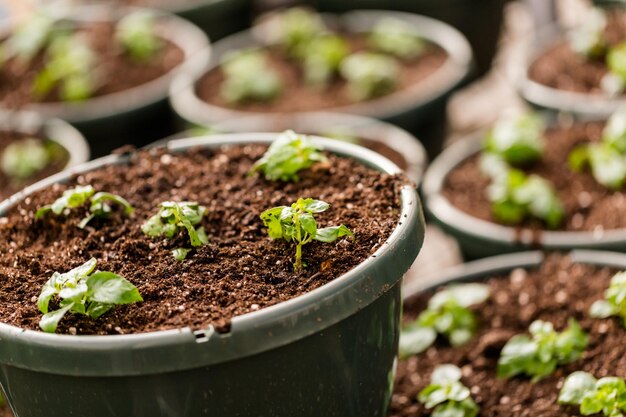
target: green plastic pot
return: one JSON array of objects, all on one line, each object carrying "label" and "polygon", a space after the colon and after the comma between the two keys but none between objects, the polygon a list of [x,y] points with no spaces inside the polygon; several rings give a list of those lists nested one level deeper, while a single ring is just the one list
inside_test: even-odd
[{"label": "green plastic pot", "polygon": [[422,183],[422,192],[426,211],[445,231],[457,240],[466,259],[476,259],[506,253],[518,252],[536,248],[567,251],[575,249],[597,249],[613,251],[626,251],[626,229],[605,230],[598,232],[544,231],[539,232],[528,229],[505,226],[471,216],[453,205],[442,193],[442,188],[449,173],[464,161],[481,150],[484,133],[481,132],[462,139],[445,150],[437,159],[433,161],[427,170]]},{"label": "green plastic pot", "polygon": [[[308,416],[369,417],[385,415],[392,388],[401,306],[400,286],[402,277],[418,254],[423,239],[424,222],[419,199],[415,189],[407,185],[401,192],[401,211],[398,225],[390,237],[372,256],[350,271],[331,282],[304,295],[268,308],[234,318],[229,333],[219,334],[211,327],[194,331],[188,328],[131,335],[99,336],[79,336],[48,334],[0,324],[0,383],[16,417],[65,417],[70,416],[109,417],[130,416],[139,417],[256,416],[279,417]],[[173,153],[199,146],[210,148],[227,144],[270,143],[277,134],[254,133],[225,135],[172,141],[167,145]],[[315,137],[316,142],[332,152],[353,158],[385,173],[397,173],[400,169],[384,158],[360,146]],[[113,155],[83,165],[45,180],[0,204],[0,215],[29,193],[67,179],[71,175],[88,171],[109,164],[123,164],[130,155]]]},{"label": "green plastic pot", "polygon": [[244,29],[250,25],[250,10],[252,6],[252,0],[176,0],[178,1],[169,0],[167,6],[163,7],[166,10],[188,20],[200,28],[214,41]]},{"label": "green plastic pot", "polygon": [[[56,117],[67,121],[77,128],[88,140],[93,156],[102,156],[123,145],[130,144],[141,146],[175,131],[172,114],[167,102],[168,88],[174,74],[182,70],[188,73],[197,74],[209,62],[210,50],[208,40],[203,32],[187,21],[176,16],[157,11],[159,22],[159,34],[182,49],[185,57],[183,62],[170,72],[158,78],[138,86],[123,91],[89,99],[79,103],[32,103],[24,106],[25,109],[35,111],[47,117]],[[104,6],[72,7],[71,18],[84,23],[115,19],[138,8],[120,7],[113,9]]]},{"label": "green plastic pot", "polygon": [[476,63],[475,77],[481,76],[489,71],[493,59],[496,53],[502,24],[504,7],[506,0],[416,0],[412,1],[404,0],[352,0],[348,1],[326,0],[306,0],[307,3],[322,11],[335,12],[343,12],[356,9],[381,9],[394,10],[419,14],[440,20],[458,29],[467,38],[473,49]]},{"label": "green plastic pot", "polygon": [[[467,78],[472,66],[472,58],[471,49],[465,38],[455,29],[442,22],[414,14],[376,10],[364,10],[350,12],[336,16],[325,16],[325,18],[353,33],[368,33],[380,19],[387,15],[407,22],[414,26],[421,36],[437,44],[447,51],[449,58],[441,68],[421,82],[409,88],[392,93],[386,96],[359,103],[323,110],[371,117],[394,124],[415,134],[422,142],[429,156],[434,157],[442,149],[446,106],[449,96]],[[191,74],[181,73],[173,80],[170,91],[170,99],[172,106],[181,119],[189,123],[200,125],[212,125],[220,122],[261,114],[257,112],[240,111],[213,105],[204,101],[197,96],[195,88],[198,77]],[[211,60],[204,73],[216,68],[224,54],[235,49],[260,45],[252,31],[245,31],[221,40],[215,44]],[[261,113],[266,118],[283,118],[283,113]]]}]

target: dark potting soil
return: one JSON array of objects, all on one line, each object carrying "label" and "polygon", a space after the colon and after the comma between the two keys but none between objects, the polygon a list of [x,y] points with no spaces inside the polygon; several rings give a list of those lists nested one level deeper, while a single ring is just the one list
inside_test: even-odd
[{"label": "dark potting soil", "polygon": [[[470,389],[473,398],[480,407],[480,415],[491,417],[553,417],[580,416],[577,407],[557,405],[557,397],[564,378],[572,372],[580,370],[592,373],[596,377],[613,376],[626,377],[626,332],[619,318],[601,320],[589,318],[588,310],[593,302],[602,298],[614,271],[608,268],[573,263],[565,255],[550,255],[538,270],[516,270],[505,276],[489,279],[491,298],[483,304],[472,308],[476,313],[479,325],[478,333],[466,346],[451,348],[445,341],[439,341],[425,352],[399,362],[394,393],[391,404],[391,417],[411,417],[431,415],[416,399],[417,394],[429,383],[432,370],[439,364],[451,363],[461,367],[463,374],[462,382]],[[569,317],[575,318],[589,335],[589,344],[582,358],[570,364],[558,368],[554,374],[534,384],[528,378],[520,376],[507,380],[497,379],[496,367],[502,346],[515,334],[526,333],[531,322],[538,319],[552,322],[558,332],[565,328]],[[405,320],[413,319],[424,309],[431,294],[427,294],[405,304]]]},{"label": "dark potting soil", "polygon": [[[287,300],[312,290],[338,277],[366,259],[386,241],[399,221],[399,191],[405,179],[379,173],[352,160],[329,155],[329,162],[304,171],[298,183],[273,183],[259,177],[246,175],[251,166],[265,151],[265,145],[227,147],[218,152],[197,150],[181,154],[139,152],[128,165],[106,167],[74,178],[66,185],[57,185],[37,193],[16,205],[0,224],[0,321],[28,329],[37,329],[40,315],[35,302],[43,285],[55,271],[66,272],[94,256],[98,261],[97,269],[120,274],[137,286],[144,299],[142,303],[118,307],[96,320],[73,314],[62,321],[58,332],[84,334],[136,333],[189,326],[197,330],[212,324],[221,330],[227,329],[230,318]],[[333,243],[312,242],[303,247],[303,259],[308,265],[302,274],[295,273],[292,265],[295,246],[287,242],[270,240],[259,216],[265,209],[294,202],[299,197],[317,198],[332,204],[329,210],[316,216],[319,227],[344,224],[354,232],[357,240],[342,238]],[[141,231],[142,222],[157,212],[159,203],[168,200],[197,201],[209,209],[202,222],[209,237],[209,244],[194,250],[183,263],[173,259],[171,249],[190,246],[183,232],[171,240],[147,237]],[[113,192],[129,200],[136,210],[130,218],[117,214],[112,219],[95,221],[83,231],[76,227],[86,210],[75,210],[66,217],[49,216],[40,222],[33,219],[35,210],[60,196],[64,190],[77,184],[91,184],[96,190]]]},{"label": "dark potting soil", "polygon": [[[626,190],[612,191],[597,183],[588,170],[578,173],[571,170],[568,165],[568,156],[571,150],[582,143],[600,141],[604,122],[591,122],[567,127],[557,127],[548,129],[545,133],[545,149],[543,159],[524,171],[542,176],[551,182],[565,209],[565,220],[561,229],[569,231],[594,231],[600,234],[603,230],[626,228],[626,217],[622,215],[626,209]],[[491,180],[481,172],[479,166],[479,155],[474,155],[452,170],[446,178],[442,193],[455,206],[474,217],[497,223],[491,214],[491,204],[487,197],[487,189]],[[538,229],[544,228],[542,224],[536,221],[529,221],[523,226]]]},{"label": "dark potting soil", "polygon": [[[267,102],[252,101],[238,104],[233,104],[226,101],[220,96],[220,89],[225,77],[219,67],[210,71],[201,78],[197,85],[197,93],[201,99],[213,105],[242,111],[259,112],[280,112],[287,113],[318,110],[349,105],[355,103],[348,95],[345,81],[337,76],[326,88],[322,89],[309,86],[304,82],[303,75],[299,65],[286,57],[282,52],[269,48],[269,62],[271,67],[277,71],[283,84],[282,92],[274,100]],[[414,60],[401,62],[399,79],[395,91],[405,89],[424,80],[442,66],[447,59],[447,54],[443,49],[435,45],[430,45],[422,56]],[[347,37],[351,44],[352,51],[358,51],[366,49],[364,38]]]},{"label": "dark potting soil", "polygon": [[[98,62],[97,67],[94,71],[100,84],[92,96],[103,96],[138,86],[155,79],[167,73],[183,61],[184,57],[183,51],[177,46],[163,39],[163,46],[154,57],[147,61],[138,61],[126,54],[114,40],[114,24],[101,22],[88,25],[82,29],[88,38],[90,45],[96,54]],[[33,92],[33,84],[37,75],[45,66],[45,54],[39,53],[25,68],[22,63],[14,59],[10,59],[0,67],[0,101],[5,108],[19,108],[29,103],[38,102],[57,102],[61,101],[56,88],[42,98]]]},{"label": "dark potting soil", "polygon": [[358,144],[380,154],[396,164],[400,168],[405,171],[408,167],[407,161],[403,155],[398,152],[394,149],[382,142],[365,139],[359,139]]},{"label": "dark potting soil", "polygon": [[[594,93],[605,94],[600,86],[602,78],[608,71],[605,61],[605,56],[590,60],[578,54],[572,49],[567,41],[561,40],[546,49],[529,68],[529,76],[532,80],[556,89],[582,93]],[[614,10],[608,14],[608,23],[605,32],[607,43],[612,46],[616,45],[626,39],[626,12]]]},{"label": "dark potting soil", "polygon": [[[55,143],[48,143],[52,148],[50,163],[43,169],[27,180],[19,180],[6,176],[0,169],[0,201],[14,194],[26,186],[60,171],[65,168],[69,159],[69,153],[61,146]],[[36,138],[38,140],[44,141],[43,139],[20,133],[0,130],[0,157],[6,147],[10,144],[19,141]]]}]

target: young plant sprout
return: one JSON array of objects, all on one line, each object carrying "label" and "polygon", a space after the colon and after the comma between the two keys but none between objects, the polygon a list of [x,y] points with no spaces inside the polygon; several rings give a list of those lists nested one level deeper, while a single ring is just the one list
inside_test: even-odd
[{"label": "young plant sprout", "polygon": [[461,383],[462,372],[457,366],[450,364],[444,364],[436,367],[431,375],[431,383],[422,390],[418,396],[418,401],[423,404],[428,409],[434,409],[431,415],[434,417],[474,417],[478,414],[479,410],[478,406],[471,397],[469,389]]},{"label": "young plant sprout", "polygon": [[38,53],[44,49],[51,39],[54,27],[59,21],[46,13],[36,13],[24,23],[16,28],[13,34],[8,37],[1,45],[0,61],[4,61],[14,58],[18,60],[23,64],[27,63]]},{"label": "young plant sprout", "polygon": [[562,223],[564,216],[564,209],[551,184],[546,180],[536,175],[527,175],[517,169],[509,169],[492,178],[492,182],[488,188],[488,197],[492,204],[492,214],[498,221],[512,225],[518,225],[528,218],[536,218],[542,220],[550,230],[556,228]]},{"label": "young plant sprout", "polygon": [[344,59],[340,67],[340,72],[343,78],[347,80],[347,84],[348,92],[353,99],[359,101],[377,97],[388,93],[394,90],[400,73],[397,61],[391,57],[379,54],[367,52],[357,52]]},{"label": "young plant sprout", "polygon": [[569,33],[569,41],[572,49],[579,54],[589,58],[596,58],[602,56],[606,49],[607,45],[604,33],[607,23],[607,19],[604,11],[598,8],[593,8],[587,15],[582,25],[575,30]]},{"label": "young plant sprout", "polygon": [[371,47],[380,52],[392,55],[405,60],[415,59],[423,53],[426,47],[426,42],[417,35],[411,25],[401,20],[393,18],[384,18],[377,23],[369,36],[368,42]]},{"label": "young plant sprout", "polygon": [[342,38],[337,35],[323,35],[310,41],[306,48],[306,53],[303,62],[305,79],[307,83],[317,86],[325,86],[337,72],[343,59],[349,54],[349,48],[347,42]]},{"label": "young plant sprout", "polygon": [[105,192],[100,192],[96,193],[94,188],[90,185],[78,187],[64,191],[61,197],[56,200],[51,204],[39,208],[35,214],[35,219],[41,218],[50,212],[56,215],[60,215],[69,209],[80,207],[90,201],[89,213],[77,226],[82,229],[85,228],[90,221],[96,218],[106,219],[111,215],[112,211],[111,202],[119,205],[123,208],[125,215],[129,215],[135,210],[127,200],[117,195]]},{"label": "young plant sprout", "polygon": [[325,211],[331,206],[327,203],[322,201],[309,198],[305,199],[300,198],[290,206],[281,206],[272,208],[265,211],[260,216],[265,226],[271,239],[283,239],[287,241],[296,243],[296,251],[294,267],[297,272],[301,272],[303,268],[302,253],[302,246],[314,240],[328,243],[333,242],[340,237],[347,236],[354,238],[353,233],[344,225],[334,226],[318,229],[314,215]]},{"label": "young plant sprout", "polygon": [[312,40],[328,31],[319,14],[314,11],[303,8],[291,8],[278,16],[269,34],[270,42],[278,44],[284,48],[293,57],[299,59],[303,59],[306,55],[307,44]]},{"label": "young plant sprout", "polygon": [[570,363],[580,358],[588,343],[588,336],[581,328],[577,321],[569,318],[567,329],[560,333],[555,331],[552,323],[539,320],[534,321],[529,328],[531,336],[523,335],[517,335],[511,338],[502,349],[496,372],[500,378],[510,378],[521,373],[532,377],[533,383],[553,373],[557,366]]},{"label": "young plant sprout", "polygon": [[[40,328],[46,332],[54,333],[59,323],[67,312],[86,315],[92,318],[98,318],[117,305],[129,304],[143,301],[138,289],[126,279],[114,273],[101,271],[93,272],[97,263],[96,258],[92,258],[82,265],[65,273],[55,272],[42,289],[37,301],[38,308],[44,314],[39,323]],[[49,312],[49,304],[54,299],[59,299],[59,309]]]},{"label": "young plant sprout", "polygon": [[32,138],[27,139],[11,143],[3,150],[0,162],[0,167],[3,173],[8,177],[20,180],[28,179],[45,168],[49,164],[51,155],[43,141]]},{"label": "young plant sprout", "polygon": [[613,276],[609,287],[605,292],[605,299],[594,302],[590,309],[590,315],[595,318],[607,318],[613,316],[621,317],[623,323],[626,328],[626,272],[619,272]]},{"label": "young plant sprout", "polygon": [[276,71],[269,66],[266,53],[258,49],[243,49],[227,54],[221,65],[225,78],[220,91],[221,97],[229,103],[238,103],[250,100],[257,101],[269,101],[275,98],[280,92],[282,88],[282,83],[280,78]]},{"label": "young plant sprout", "polygon": [[250,175],[260,170],[268,181],[299,181],[297,173],[302,170],[307,169],[316,163],[321,162],[325,162],[326,158],[322,152],[320,147],[316,145],[305,135],[300,135],[290,130],[281,134],[277,138],[269,147],[263,157],[256,162],[250,170]]},{"label": "young plant sprout", "polygon": [[402,329],[399,349],[401,357],[407,357],[424,351],[433,344],[439,334],[446,336],[452,346],[460,346],[466,343],[474,336],[477,325],[475,315],[469,308],[470,306],[480,304],[487,300],[490,294],[489,285],[474,283],[451,286],[437,293],[429,300],[428,308],[421,313],[414,322]]},{"label": "young plant sprout", "polygon": [[149,11],[142,10],[131,13],[122,18],[117,24],[115,34],[115,38],[132,58],[138,61],[144,61],[153,57],[162,46],[162,41],[156,34],[155,28],[156,24],[156,19],[154,14]]},{"label": "young plant sprout", "polygon": [[[201,221],[206,212],[206,208],[200,205],[196,202],[179,202],[167,201],[160,204],[160,209],[158,213],[148,219],[142,226],[142,232],[151,237],[158,237],[163,236],[168,239],[172,239],[176,235],[182,230],[186,230],[192,247],[200,247],[208,243],[208,238],[203,227],[196,227]],[[191,249],[179,248],[173,250],[173,255],[176,259],[181,261],[185,259]]]},{"label": "young plant sprout", "polygon": [[512,115],[501,119],[496,122],[491,130],[487,133],[484,144],[484,151],[501,156],[508,164],[515,166],[523,166],[528,165],[540,159],[544,148],[543,140],[544,123],[540,116],[531,113]]},{"label": "young plant sprout", "polygon": [[82,34],[60,35],[54,38],[49,47],[46,54],[47,60],[46,65],[36,77],[33,87],[34,93],[42,98],[56,87],[62,99],[68,101],[79,101],[90,97],[96,89],[96,84],[93,73],[97,58]]},{"label": "young plant sprout", "polygon": [[624,92],[626,85],[626,42],[623,42],[610,48],[607,54],[606,61],[609,72],[605,75],[601,81],[601,87],[605,92],[611,96],[616,96]]},{"label": "young plant sprout", "polygon": [[592,375],[586,372],[578,371],[569,375],[565,380],[559,394],[558,401],[561,404],[566,404],[579,405],[581,414],[586,416],[600,413],[607,417],[623,417],[626,412],[626,383],[622,378],[614,377],[603,377],[598,380]]}]

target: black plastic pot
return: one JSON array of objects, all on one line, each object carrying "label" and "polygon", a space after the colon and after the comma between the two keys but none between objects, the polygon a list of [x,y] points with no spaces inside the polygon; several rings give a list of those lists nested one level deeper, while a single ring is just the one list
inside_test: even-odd
[{"label": "black plastic pot", "polygon": [[453,205],[441,192],[447,175],[458,165],[481,150],[484,133],[478,133],[459,141],[448,148],[429,166],[422,183],[422,192],[425,202],[425,211],[449,234],[456,238],[466,259],[474,259],[506,253],[518,252],[534,248],[565,251],[582,248],[621,251],[626,251],[626,229],[605,230],[594,232],[549,231],[538,231],[501,225],[473,217]]},{"label": "black plastic pot", "polygon": [[[210,55],[210,48],[206,36],[196,27],[179,17],[159,12],[158,34],[183,49],[185,61],[169,73],[136,87],[119,92],[89,99],[79,103],[31,103],[23,108],[35,111],[47,117],[55,117],[68,121],[78,129],[89,141],[93,156],[101,156],[107,154],[112,150],[126,144],[143,145],[175,131],[172,114],[167,102],[167,93],[170,82],[175,73],[183,69],[188,73],[197,74],[208,62]],[[123,7],[113,9],[102,6],[85,6],[72,8],[72,17],[80,22],[98,21],[120,17],[136,9]]]},{"label": "black plastic pot", "polygon": [[[409,22],[425,38],[439,45],[448,52],[449,58],[441,68],[421,82],[409,88],[373,100],[325,110],[330,111],[373,117],[399,126],[416,135],[423,143],[430,157],[434,157],[442,148],[444,134],[446,104],[450,94],[465,80],[470,71],[472,64],[471,48],[463,36],[453,28],[441,22],[421,16],[407,13],[367,10],[350,12],[340,16],[326,17],[339,24],[349,32],[358,33],[369,32],[382,17],[389,16]],[[172,83],[170,91],[170,100],[174,109],[182,119],[193,124],[210,125],[220,122],[259,114],[216,106],[201,100],[196,94],[195,85],[199,77],[195,77],[191,74],[181,73]],[[223,55],[230,50],[258,45],[251,31],[246,31],[226,38],[215,44],[211,62],[206,69],[205,73],[218,66]],[[281,113],[262,113],[265,118],[283,117]]]},{"label": "black plastic pot", "polygon": [[[193,331],[188,328],[132,335],[102,336],[76,336],[41,333],[0,324],[0,383],[17,417],[65,417],[69,415],[96,417],[193,417],[205,415],[215,417],[249,416],[298,417],[316,416],[361,417],[385,416],[392,388],[401,306],[401,278],[417,255],[423,241],[424,221],[416,190],[407,185],[401,191],[401,211],[398,225],[391,236],[376,253],[352,270],[323,286],[295,299],[233,319],[229,333],[219,335],[210,325],[206,330]],[[174,141],[167,144],[171,151],[179,153],[196,146],[217,147],[224,144],[269,143],[277,135],[256,133],[227,135]],[[334,140],[315,138],[316,142],[332,152],[354,158],[369,166],[387,173],[399,172],[394,164],[367,149]],[[83,165],[45,180],[0,204],[0,215],[16,202],[36,190],[67,179],[72,174],[91,170],[111,163],[122,164],[129,157],[113,155]]]}]

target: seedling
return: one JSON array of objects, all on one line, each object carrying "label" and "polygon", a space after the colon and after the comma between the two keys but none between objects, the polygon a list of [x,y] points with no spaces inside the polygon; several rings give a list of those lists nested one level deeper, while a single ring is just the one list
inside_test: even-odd
[{"label": "seedling", "polygon": [[45,168],[49,164],[51,155],[45,144],[40,140],[32,138],[18,141],[9,144],[2,153],[2,157],[0,161],[0,166],[4,174],[8,177],[20,180],[24,180],[30,178]]},{"label": "seedling", "polygon": [[13,34],[6,39],[2,44],[2,62],[14,58],[19,60],[23,64],[28,63],[36,54],[44,49],[52,37],[53,30],[58,20],[47,14],[43,13],[36,13],[23,24],[17,27]]},{"label": "seedling", "polygon": [[270,34],[271,40],[284,48],[293,58],[302,59],[307,55],[305,51],[308,43],[313,39],[327,32],[326,26],[318,13],[304,8],[291,8],[278,16],[274,26]]},{"label": "seedling", "polygon": [[499,221],[507,224],[516,225],[521,224],[526,218],[536,218],[542,220],[551,229],[557,228],[562,222],[564,217],[564,209],[551,184],[546,180],[536,175],[526,175],[521,171],[514,169],[509,169],[492,178],[492,182],[488,189],[488,197],[492,204],[492,215]]},{"label": "seedling", "polygon": [[509,164],[515,166],[526,166],[540,159],[544,148],[543,140],[544,122],[539,116],[531,113],[508,116],[497,121],[492,128],[487,134],[485,139],[484,148],[486,152],[493,153],[500,156]]},{"label": "seedling", "polygon": [[461,346],[468,342],[475,334],[477,325],[475,315],[468,307],[483,303],[489,298],[490,293],[489,286],[484,284],[473,283],[451,286],[437,293],[429,300],[428,308],[421,313],[414,322],[403,328],[400,338],[400,357],[407,357],[424,351],[434,343],[438,334],[444,335],[449,341],[452,346]]},{"label": "seedling", "polygon": [[400,74],[399,66],[396,60],[391,57],[379,54],[367,52],[357,52],[344,59],[341,65],[340,70],[342,77],[346,79],[348,83],[348,92],[353,99],[357,101],[364,100],[384,95],[394,90]]},{"label": "seedling", "polygon": [[272,208],[265,211],[260,216],[265,226],[271,239],[283,239],[287,241],[296,243],[296,251],[294,267],[297,272],[301,272],[303,268],[302,255],[302,246],[314,240],[328,243],[333,242],[340,237],[347,236],[354,238],[353,233],[344,225],[327,227],[318,229],[314,215],[325,211],[331,206],[327,203],[322,201],[309,198],[305,199],[300,198],[290,206],[281,206]]},{"label": "seedling", "polygon": [[607,318],[613,316],[621,317],[624,325],[626,328],[626,272],[619,272],[613,276],[609,287],[605,292],[605,299],[594,302],[590,309],[590,315],[595,318]]},{"label": "seedling", "polygon": [[280,77],[269,65],[266,52],[256,49],[244,49],[229,53],[225,57],[221,65],[225,78],[221,86],[220,94],[223,99],[230,103],[239,103],[251,100],[254,101],[269,101],[275,98],[281,92],[282,84]]},{"label": "seedling", "polygon": [[532,322],[529,329],[531,336],[523,335],[517,335],[511,338],[503,348],[498,362],[497,373],[500,378],[509,378],[519,374],[524,374],[532,377],[533,383],[553,373],[557,366],[570,363],[576,360],[580,357],[587,346],[588,336],[581,328],[577,321],[569,318],[567,329],[560,333],[555,331],[552,323],[539,320]]},{"label": "seedling", "polygon": [[[200,247],[208,243],[208,239],[204,227],[194,227],[201,223],[203,217],[206,213],[206,208],[200,205],[196,202],[179,202],[167,201],[160,204],[160,209],[158,213],[148,219],[142,226],[142,232],[151,237],[158,237],[163,236],[168,239],[172,239],[176,235],[182,230],[186,230],[192,247]],[[178,260],[184,260],[187,256],[191,249],[179,248],[173,250],[173,256]]]},{"label": "seedling", "polygon": [[601,82],[601,87],[605,92],[611,96],[616,96],[622,93],[626,86],[626,42],[623,42],[611,48],[607,54],[606,61],[609,72],[604,76]]},{"label": "seedling", "polygon": [[587,15],[582,25],[575,30],[569,33],[569,39],[572,49],[579,54],[591,58],[596,58],[602,56],[605,52],[607,45],[604,33],[607,23],[607,19],[604,11],[598,8],[593,8]]},{"label": "seedling", "polygon": [[303,63],[304,67],[304,73],[306,82],[315,86],[325,86],[339,70],[340,65],[343,60],[349,53],[349,48],[347,42],[341,37],[334,35],[324,35],[310,41],[306,48],[306,52]]},{"label": "seedling", "polygon": [[123,208],[125,215],[129,215],[135,210],[127,200],[117,195],[105,192],[100,192],[96,193],[94,188],[90,185],[86,186],[79,186],[73,189],[69,189],[63,192],[62,196],[49,205],[39,208],[35,214],[35,219],[38,219],[50,212],[56,215],[61,215],[67,210],[83,206],[83,205],[90,201],[89,213],[77,226],[82,229],[85,228],[90,221],[96,218],[104,219],[109,217],[112,212],[111,202],[119,205]]},{"label": "seedling", "polygon": [[320,147],[316,145],[305,135],[301,135],[289,130],[278,136],[276,140],[270,145],[263,157],[256,162],[250,170],[250,175],[260,170],[268,181],[299,181],[298,172],[309,168],[316,163],[323,162],[327,160],[322,152]]},{"label": "seedling", "polygon": [[159,50],[162,46],[162,41],[156,34],[155,28],[156,26],[156,19],[154,14],[149,11],[142,10],[131,13],[122,18],[117,24],[115,35],[116,39],[130,56],[137,61],[145,61],[151,59]]},{"label": "seedling", "polygon": [[[97,271],[93,273],[97,263],[96,258],[92,258],[82,265],[65,273],[55,272],[42,289],[37,301],[38,308],[44,314],[39,323],[40,328],[45,332],[54,333],[60,321],[68,312],[86,315],[95,319],[104,314],[117,305],[129,304],[143,301],[138,289],[126,279],[111,272]],[[49,312],[49,304],[54,299],[59,299],[59,309]]]},{"label": "seedling", "polygon": [[626,106],[621,106],[611,115],[606,124],[602,134],[602,141],[617,150],[622,154],[626,153]]},{"label": "seedling", "polygon": [[97,58],[82,34],[78,33],[73,35],[61,35],[54,38],[49,47],[46,54],[47,62],[44,68],[35,79],[33,87],[34,93],[41,98],[57,87],[61,98],[67,101],[78,101],[83,100],[91,96],[95,90],[96,86],[94,75],[94,69]]},{"label": "seedling", "polygon": [[462,372],[457,366],[450,364],[444,364],[436,367],[432,373],[431,378],[431,383],[422,390],[418,396],[418,400],[428,409],[434,408],[431,415],[434,417],[474,417],[478,414],[479,410],[478,406],[471,397],[469,389],[461,383]]},{"label": "seedling", "polygon": [[614,377],[603,377],[598,380],[590,374],[582,371],[578,371],[569,375],[565,380],[557,401],[561,404],[566,404],[579,405],[581,415],[589,415],[601,413],[607,417],[623,417],[626,412],[626,383],[622,378]]},{"label": "seedling", "polygon": [[371,47],[380,52],[392,55],[402,59],[414,59],[420,56],[424,51],[426,47],[426,42],[417,35],[411,25],[401,20],[392,18],[384,18],[376,24],[368,40]]}]

